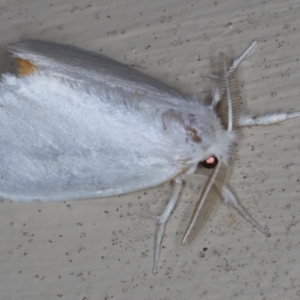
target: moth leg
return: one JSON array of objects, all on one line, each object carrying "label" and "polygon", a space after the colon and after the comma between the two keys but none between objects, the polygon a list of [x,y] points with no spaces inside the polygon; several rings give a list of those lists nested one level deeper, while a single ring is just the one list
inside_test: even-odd
[{"label": "moth leg", "polygon": [[222,195],[225,202],[227,204],[232,207],[246,220],[255,227],[262,233],[268,237],[272,236],[271,235],[268,230],[261,226],[247,211],[236,198],[226,185],[222,189]]},{"label": "moth leg", "polygon": [[239,126],[264,125],[269,125],[278,123],[286,120],[289,119],[300,117],[300,112],[287,113],[285,112],[279,112],[277,113],[271,113],[259,116],[241,115],[240,119],[239,120]]},{"label": "moth leg", "polygon": [[229,69],[227,75],[227,77],[230,77],[231,75],[237,68],[240,64],[257,44],[257,41],[255,40],[244,50],[240,56],[235,59],[234,60],[231,67]]},{"label": "moth leg", "polygon": [[166,207],[161,215],[157,216],[158,222],[158,229],[156,234],[155,245],[154,261],[152,273],[155,274],[157,273],[158,264],[160,255],[162,239],[163,239],[163,235],[165,231],[166,224],[169,218],[171,213],[179,198],[179,194],[182,188],[182,181],[181,177],[179,177],[175,179],[175,184],[172,196]]}]

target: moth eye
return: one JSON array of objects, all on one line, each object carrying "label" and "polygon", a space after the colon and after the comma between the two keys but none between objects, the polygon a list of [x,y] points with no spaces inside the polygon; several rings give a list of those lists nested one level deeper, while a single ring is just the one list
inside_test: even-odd
[{"label": "moth eye", "polygon": [[205,160],[201,162],[200,161],[200,165],[204,167],[205,168],[210,169],[215,167],[218,163],[218,159],[214,156],[211,156],[209,157]]}]

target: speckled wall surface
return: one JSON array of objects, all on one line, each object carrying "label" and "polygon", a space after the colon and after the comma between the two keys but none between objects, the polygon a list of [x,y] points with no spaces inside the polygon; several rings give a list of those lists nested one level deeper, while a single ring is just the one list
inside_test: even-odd
[{"label": "speckled wall surface", "polygon": [[[82,300],[103,299],[173,300],[194,299],[300,299],[300,293],[300,226],[299,175],[300,159],[300,120],[295,119],[274,126],[245,128],[240,133],[241,139],[234,153],[231,171],[231,184],[244,205],[259,222],[270,229],[272,236],[267,239],[233,211],[220,204],[195,241],[189,246],[180,246],[182,235],[198,194],[194,179],[185,186],[178,206],[168,224],[164,240],[158,275],[151,274],[153,255],[155,224],[152,219],[144,216],[160,212],[169,199],[171,187],[167,185],[114,198],[60,203],[11,203],[6,201],[0,202],[0,299],[78,299]],[[33,38],[65,43],[102,53],[154,77],[187,93],[198,93],[200,97],[207,97],[210,92],[209,80],[203,75],[216,71],[218,52],[223,51],[230,57],[237,56],[254,38],[260,42],[239,69],[240,87],[243,101],[251,111],[283,110],[300,109],[300,1],[189,1],[154,0],[150,1],[125,0],[93,1],[0,0],[0,71],[13,71],[12,61],[5,48],[8,43],[28,38]]]}]

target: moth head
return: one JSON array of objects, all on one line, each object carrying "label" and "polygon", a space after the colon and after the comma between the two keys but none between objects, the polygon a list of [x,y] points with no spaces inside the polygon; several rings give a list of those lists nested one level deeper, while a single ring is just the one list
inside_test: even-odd
[{"label": "moth head", "polygon": [[211,172],[201,192],[201,194],[193,212],[192,217],[183,236],[182,245],[192,241],[201,229],[207,220],[216,203],[222,196],[222,191],[223,187],[226,183],[226,174],[229,158],[231,145],[235,139],[235,130],[238,126],[240,115],[240,96],[235,72],[229,73],[231,63],[224,53],[220,53],[219,60],[219,86],[214,92],[214,94],[212,106],[219,121],[220,128],[216,127],[214,139],[203,159],[198,164],[207,169],[211,169]]}]

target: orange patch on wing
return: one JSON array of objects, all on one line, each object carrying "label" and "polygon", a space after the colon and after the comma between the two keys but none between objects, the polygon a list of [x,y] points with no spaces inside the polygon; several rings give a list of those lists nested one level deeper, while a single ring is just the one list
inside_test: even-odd
[{"label": "orange patch on wing", "polygon": [[35,65],[28,60],[23,59],[19,58],[15,58],[15,61],[17,65],[17,71],[18,75],[23,76],[28,75],[33,73],[36,69]]}]

